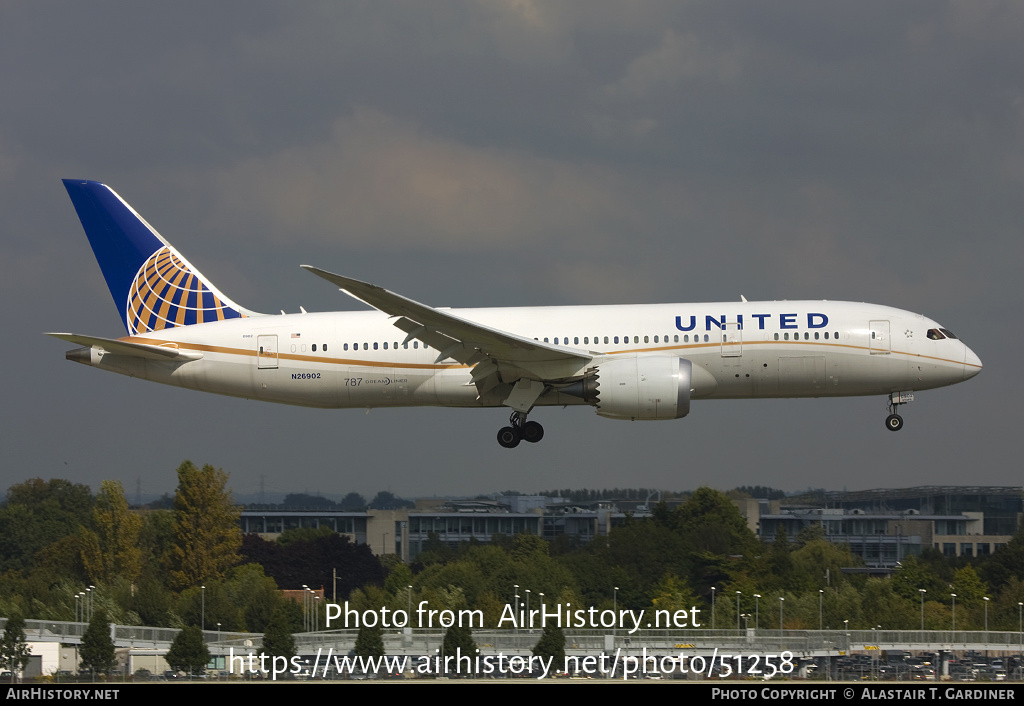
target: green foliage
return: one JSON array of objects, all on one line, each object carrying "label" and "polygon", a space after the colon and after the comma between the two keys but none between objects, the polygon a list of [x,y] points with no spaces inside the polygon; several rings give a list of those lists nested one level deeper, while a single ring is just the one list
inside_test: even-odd
[{"label": "green foliage", "polygon": [[312,542],[319,538],[332,536],[335,532],[329,527],[323,526],[318,528],[297,528],[287,529],[278,536],[276,540],[280,545],[287,546],[299,542]]},{"label": "green foliage", "polygon": [[472,658],[476,656],[477,646],[472,636],[472,630],[466,626],[461,626],[457,623],[447,629],[442,640],[442,654],[445,656],[454,656],[463,655]]},{"label": "green foliage", "polygon": [[947,584],[932,572],[930,566],[923,564],[914,556],[910,556],[901,561],[899,570],[892,577],[894,591],[905,599],[920,600],[920,589],[925,589],[925,599],[931,598],[936,599],[944,593],[948,593]]},{"label": "green foliage", "polygon": [[93,516],[96,532],[82,528],[83,541],[82,559],[90,579],[94,582],[104,582],[120,576],[132,582],[140,574],[142,566],[142,552],[138,545],[143,522],[141,515],[129,510],[121,481],[103,481],[95,503]]},{"label": "green foliage", "polygon": [[158,578],[147,574],[142,576],[133,594],[130,598],[128,605],[139,617],[143,625],[162,627],[170,627],[170,617],[169,613],[172,605],[173,595]]},{"label": "green foliage", "polygon": [[812,592],[842,583],[844,579],[843,568],[862,565],[860,558],[853,555],[845,548],[834,545],[822,539],[809,541],[791,554],[791,573],[788,585],[792,590]]},{"label": "green foliage", "polygon": [[296,644],[292,634],[288,612],[283,605],[274,612],[265,628],[263,642],[263,652],[268,655],[282,656],[290,660],[296,653]]},{"label": "green foliage", "polygon": [[737,508],[724,493],[705,487],[696,490],[690,498],[673,512],[672,524],[693,552],[708,552],[719,555],[752,555],[757,545],[756,538]]},{"label": "green foliage", "polygon": [[654,588],[652,594],[651,602],[655,610],[668,610],[670,615],[679,610],[688,610],[697,603],[686,581],[673,574],[666,574]]},{"label": "green foliage", "polygon": [[79,654],[81,659],[80,667],[81,671],[94,671],[100,673],[107,673],[115,669],[116,663],[115,648],[110,633],[110,629],[106,612],[101,609],[95,612],[83,636]]},{"label": "green foliage", "polygon": [[404,595],[413,581],[413,575],[411,570],[405,563],[397,563],[392,567],[385,580],[384,588],[392,596]]},{"label": "green foliage", "polygon": [[972,566],[969,565],[955,571],[951,593],[957,593],[957,604],[966,607],[980,605],[984,597],[989,594],[988,587],[981,580]]},{"label": "green foliage", "polygon": [[36,478],[10,487],[7,494],[7,504],[0,509],[0,571],[11,568],[26,569],[32,568],[35,555],[43,548],[69,535],[77,533],[79,526],[91,527],[93,501],[89,487],[61,479],[46,481]]},{"label": "green foliage", "polygon": [[204,640],[202,630],[195,626],[188,626],[179,631],[165,657],[168,664],[172,669],[192,674],[203,674],[211,658],[209,650]]},{"label": "green foliage", "polygon": [[358,632],[354,648],[355,654],[364,657],[380,657],[384,655],[385,651],[383,639],[383,629],[379,624],[374,626],[361,625]]},{"label": "green foliage", "polygon": [[532,654],[547,659],[553,658],[552,665],[558,665],[557,669],[561,669],[565,662],[565,635],[562,629],[553,624],[548,624],[544,628],[541,636],[537,643],[532,650]]},{"label": "green foliage", "polygon": [[9,670],[16,674],[23,672],[29,661],[31,651],[28,645],[24,629],[25,621],[18,613],[7,619],[3,636],[0,640],[0,669]]},{"label": "green foliage", "polygon": [[228,568],[238,563],[242,537],[238,522],[240,510],[235,506],[227,489],[228,474],[209,465],[198,470],[190,461],[185,461],[177,470],[179,482],[175,497],[173,534],[174,540],[170,553],[172,585],[178,588],[200,585],[204,581],[222,578]]}]

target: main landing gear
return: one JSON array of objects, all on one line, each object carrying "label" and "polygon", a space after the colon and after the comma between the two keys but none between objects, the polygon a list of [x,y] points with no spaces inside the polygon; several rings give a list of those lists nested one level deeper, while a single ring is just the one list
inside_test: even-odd
[{"label": "main landing gear", "polygon": [[498,443],[504,448],[515,448],[523,440],[532,443],[540,442],[544,435],[544,429],[538,422],[526,421],[526,414],[515,411],[510,416],[510,425],[499,430],[497,437]]},{"label": "main landing gear", "polygon": [[886,428],[892,431],[898,431],[902,429],[904,425],[904,420],[897,412],[899,405],[913,401],[913,392],[896,392],[889,395],[888,409],[890,413],[887,417],[885,421]]}]

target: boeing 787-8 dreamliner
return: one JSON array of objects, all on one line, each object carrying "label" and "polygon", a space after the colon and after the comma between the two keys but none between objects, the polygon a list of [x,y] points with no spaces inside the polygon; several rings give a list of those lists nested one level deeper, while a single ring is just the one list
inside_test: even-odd
[{"label": "boeing 787-8 dreamliner", "polygon": [[887,428],[896,432],[904,425],[897,408],[913,399],[913,392],[950,385],[973,377],[983,368],[980,359],[946,327],[921,315],[887,306],[833,301],[789,301],[460,309],[434,308],[365,282],[306,265],[307,269],[373,309],[368,311],[266,315],[245,309],[226,297],[112,189],[96,181],[64,181],[129,335],[114,339],[63,333],[49,334],[81,346],[65,354],[69,360],[143,379],[218,394],[310,407],[355,408],[415,406],[508,407],[511,421],[497,433],[499,444],[508,448],[543,438],[543,426],[526,418],[536,406],[589,405],[602,417],[623,420],[670,420],[688,415],[691,400],[888,395]]}]

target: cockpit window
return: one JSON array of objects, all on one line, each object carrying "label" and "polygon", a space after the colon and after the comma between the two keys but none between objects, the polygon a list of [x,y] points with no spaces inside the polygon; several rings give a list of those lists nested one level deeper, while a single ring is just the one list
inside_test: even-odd
[{"label": "cockpit window", "polygon": [[946,337],[937,329],[929,329],[927,333],[927,338],[931,340],[941,340]]},{"label": "cockpit window", "polygon": [[949,338],[952,339],[957,339],[957,335],[956,337],[950,330],[943,328],[939,330]]}]

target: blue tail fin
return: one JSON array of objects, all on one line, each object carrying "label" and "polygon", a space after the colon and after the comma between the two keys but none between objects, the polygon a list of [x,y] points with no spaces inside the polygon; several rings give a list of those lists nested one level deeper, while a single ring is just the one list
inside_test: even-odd
[{"label": "blue tail fin", "polygon": [[254,313],[240,307],[222,294],[193,267],[114,191],[98,181],[63,180],[88,238],[125,326],[130,335],[174,327],[247,316]]}]

